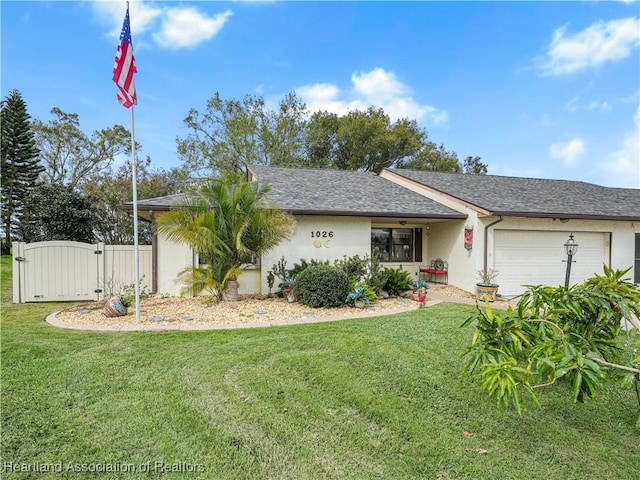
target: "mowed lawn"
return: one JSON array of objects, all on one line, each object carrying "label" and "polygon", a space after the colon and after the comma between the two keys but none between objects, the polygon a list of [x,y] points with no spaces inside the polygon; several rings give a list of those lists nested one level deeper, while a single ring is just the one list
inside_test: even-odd
[{"label": "mowed lawn", "polygon": [[[0,468],[2,478],[39,478],[366,479],[640,479],[640,433],[633,427],[639,411],[634,391],[615,388],[601,396],[598,403],[571,405],[565,384],[541,394],[541,407],[528,410],[521,418],[512,412],[497,413],[494,402],[479,391],[477,384],[459,375],[463,364],[459,356],[472,335],[472,328],[459,328],[473,307],[448,304],[394,316],[309,325],[246,330],[161,333],[97,333],[56,329],[43,322],[46,315],[64,306],[60,304],[13,305],[6,302],[11,280],[9,257],[2,257],[1,383],[2,445]],[[32,471],[22,473],[11,471],[22,468]]]}]

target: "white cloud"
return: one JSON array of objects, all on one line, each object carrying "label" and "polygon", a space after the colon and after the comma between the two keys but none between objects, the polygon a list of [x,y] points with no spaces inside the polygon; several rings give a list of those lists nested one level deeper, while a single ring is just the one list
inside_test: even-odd
[{"label": "white cloud", "polygon": [[[233,14],[230,9],[211,17],[193,7],[171,6],[156,7],[152,2],[142,1],[130,1],[130,18],[132,35],[135,47],[144,44],[144,36],[141,41],[139,37],[150,31],[155,43],[165,48],[176,49],[193,47],[214,37],[221,29]],[[92,4],[94,13],[104,22],[113,27],[108,34],[116,39],[120,34],[126,9],[123,3],[110,1],[97,1]]]},{"label": "white cloud", "polygon": [[636,110],[634,117],[634,129],[624,136],[621,148],[608,156],[607,161],[601,164],[600,167],[607,171],[610,175],[614,176],[617,184],[624,184],[634,187],[640,187],[640,104]]},{"label": "white cloud", "polygon": [[571,74],[590,67],[597,67],[608,61],[620,60],[630,55],[632,50],[640,45],[640,18],[634,18],[630,17],[606,22],[600,21],[573,35],[568,35],[566,25],[554,32],[553,38],[544,56],[534,59],[534,64],[541,74],[550,76]]},{"label": "white cloud", "polygon": [[230,9],[211,18],[192,7],[181,8],[168,8],[163,18],[161,32],[152,35],[159,45],[169,48],[176,49],[187,47],[192,47],[215,36],[233,14]]},{"label": "white cloud", "polygon": [[585,146],[584,141],[578,137],[566,142],[557,142],[551,145],[549,152],[552,158],[562,160],[566,166],[571,166],[576,164],[578,160],[585,152]]},{"label": "white cloud", "polygon": [[[133,39],[135,44],[136,35],[142,34],[149,30],[153,25],[154,21],[163,14],[164,9],[156,7],[147,2],[141,1],[131,1],[130,6],[130,20]],[[97,1],[92,4],[94,13],[106,23],[112,26],[112,30],[108,33],[111,37],[118,38],[121,32],[124,18],[126,11],[126,7],[123,2],[103,1]]]},{"label": "white cloud", "polygon": [[448,121],[448,113],[433,106],[419,103],[412,97],[410,88],[396,78],[394,73],[377,67],[369,72],[356,72],[351,75],[352,89],[342,90],[334,84],[326,83],[316,83],[295,88],[296,92],[306,104],[310,111],[320,111],[324,110],[342,115],[351,110],[364,110],[371,106],[382,108],[394,120],[407,117],[432,126],[446,125]]},{"label": "white cloud", "polygon": [[589,110],[611,111],[612,107],[610,103],[606,101],[598,102],[594,101],[589,104],[586,108]]}]

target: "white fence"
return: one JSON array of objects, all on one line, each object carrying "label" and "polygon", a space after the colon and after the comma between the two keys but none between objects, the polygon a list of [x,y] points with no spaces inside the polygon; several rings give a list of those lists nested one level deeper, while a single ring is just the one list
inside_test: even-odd
[{"label": "white fence", "polygon": [[[12,243],[13,271],[13,303],[65,301],[83,301],[100,300],[109,295],[120,293],[124,286],[135,284],[134,245],[106,245],[102,243],[92,244],[64,241],[48,241],[29,244],[18,242]],[[150,290],[152,279],[152,246],[139,246],[139,265],[141,281],[141,287]]]}]

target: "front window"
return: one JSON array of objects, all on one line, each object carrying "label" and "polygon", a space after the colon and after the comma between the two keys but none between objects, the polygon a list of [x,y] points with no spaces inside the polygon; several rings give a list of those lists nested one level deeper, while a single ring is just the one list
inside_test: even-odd
[{"label": "front window", "polygon": [[413,230],[409,228],[372,228],[371,233],[371,240],[372,256],[376,256],[383,262],[409,262],[413,261]]}]

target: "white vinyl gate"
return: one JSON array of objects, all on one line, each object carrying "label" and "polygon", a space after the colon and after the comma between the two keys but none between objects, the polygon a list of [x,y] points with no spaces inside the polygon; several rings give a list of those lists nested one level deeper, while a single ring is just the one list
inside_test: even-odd
[{"label": "white vinyl gate", "polygon": [[[99,300],[110,294],[120,293],[123,287],[135,283],[134,246],[128,245],[105,245],[101,243],[93,244],[65,241],[49,241],[29,244],[15,241],[12,246],[13,268],[13,303],[67,301],[84,301]],[[152,254],[151,245],[139,246],[141,287],[150,288],[152,274]]]}]

